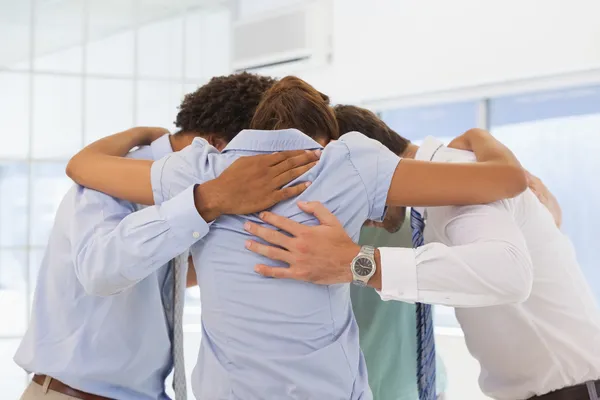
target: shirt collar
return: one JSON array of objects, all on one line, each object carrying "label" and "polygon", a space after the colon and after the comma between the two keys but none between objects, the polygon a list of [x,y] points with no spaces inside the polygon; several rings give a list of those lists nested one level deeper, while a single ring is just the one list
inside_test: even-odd
[{"label": "shirt collar", "polygon": [[153,159],[156,160],[160,160],[165,156],[173,152],[173,150],[169,138],[170,134],[168,133],[164,135],[153,141],[150,145],[152,151]]},{"label": "shirt collar", "polygon": [[286,129],[282,130],[273,130],[269,131],[261,130],[243,130],[231,140],[222,152],[234,151],[239,150],[245,151],[268,152],[272,152],[290,150],[309,150],[322,149],[322,146],[307,135],[296,129]]},{"label": "shirt collar", "polygon": [[432,161],[437,151],[441,149],[444,145],[443,142],[431,136],[427,136],[423,141],[419,148],[415,156],[415,160],[426,161]]}]

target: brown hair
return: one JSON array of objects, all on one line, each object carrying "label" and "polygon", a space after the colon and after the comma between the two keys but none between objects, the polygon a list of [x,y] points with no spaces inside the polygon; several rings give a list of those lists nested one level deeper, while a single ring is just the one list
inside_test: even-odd
[{"label": "brown hair", "polygon": [[338,105],[334,107],[335,115],[338,123],[340,136],[348,132],[355,131],[380,142],[395,154],[400,155],[404,153],[409,145],[410,141],[397,133],[371,111],[363,108],[349,105]]},{"label": "brown hair", "polygon": [[250,125],[251,129],[272,130],[295,128],[314,139],[320,139],[333,140],[339,138],[339,131],[336,119],[332,109],[329,104],[329,98],[306,82],[294,76],[287,76],[275,84],[266,92],[255,113]]}]

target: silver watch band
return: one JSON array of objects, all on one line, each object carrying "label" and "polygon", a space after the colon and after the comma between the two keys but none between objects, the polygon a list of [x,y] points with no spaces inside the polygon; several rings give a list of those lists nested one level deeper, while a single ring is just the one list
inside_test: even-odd
[{"label": "silver watch band", "polygon": [[374,256],[375,252],[375,248],[372,246],[365,245],[361,247],[361,251],[360,252],[370,256]]},{"label": "silver watch band", "polygon": [[[357,258],[361,256],[366,256],[372,259],[374,269],[376,268],[374,256],[375,252],[375,248],[373,246],[363,245],[358,253]],[[353,276],[353,284],[363,287],[368,285],[367,284],[374,272],[368,276],[363,277],[359,276],[354,273],[353,265],[351,265],[351,268]]]}]

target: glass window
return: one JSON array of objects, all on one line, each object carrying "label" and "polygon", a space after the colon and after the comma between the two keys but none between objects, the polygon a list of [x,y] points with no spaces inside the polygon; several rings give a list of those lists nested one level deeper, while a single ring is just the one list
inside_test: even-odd
[{"label": "glass window", "polygon": [[600,169],[600,126],[600,86],[498,98],[490,100],[490,120],[491,130],[495,136],[513,150],[523,165],[533,173],[541,178],[558,199],[563,211],[563,230],[573,241],[581,267],[597,296],[600,300],[600,271],[597,267],[600,251],[596,238],[600,224],[600,211],[596,208],[600,201],[600,190],[593,184]]},{"label": "glass window", "polygon": [[227,8],[220,8],[216,9],[202,9],[186,14],[185,35],[185,77],[194,79],[225,75],[230,72],[231,36],[232,25],[231,18],[231,11]]},{"label": "glass window", "polygon": [[[446,143],[467,130],[477,126],[479,102],[464,102],[463,103],[443,104],[431,106],[384,110],[380,114],[381,119],[402,136],[407,138],[418,146],[426,136],[434,136]],[[439,327],[460,327],[456,319],[453,308],[441,306],[435,306],[435,325]],[[404,224],[410,226],[408,219]]]},{"label": "glass window", "polygon": [[32,213],[30,221],[30,246],[46,246],[50,232],[54,223],[54,217],[61,201],[66,193],[74,183],[65,175],[65,171],[66,163],[34,162],[31,167],[32,169]]},{"label": "glass window", "polygon": [[143,81],[139,81],[137,95],[137,118],[136,125],[151,126],[159,126],[171,130],[175,130],[174,122],[183,96],[183,86],[180,84],[176,84],[165,82]]},{"label": "glass window", "polygon": [[51,2],[36,2],[35,21],[35,47],[34,68],[40,70],[46,70],[66,72],[81,72],[83,64],[83,50],[82,46],[85,17],[84,12],[84,2],[74,2],[70,1],[60,2],[49,1]]},{"label": "glass window", "polygon": [[19,399],[25,389],[27,380],[25,372],[13,362],[13,358],[20,343],[20,340],[12,339],[0,339],[0,376],[3,376],[0,380],[0,392],[5,399]]},{"label": "glass window", "polygon": [[0,314],[2,321],[0,325],[0,336],[12,336],[21,335],[25,332],[27,321],[27,282],[26,280],[28,271],[26,250],[12,250],[0,249]]},{"label": "glass window", "polygon": [[479,102],[466,102],[419,107],[394,109],[381,111],[380,116],[389,126],[401,135],[414,142],[419,144],[426,136],[433,136],[448,142],[453,138],[478,125],[478,116]]},{"label": "glass window", "polygon": [[67,158],[73,155],[82,145],[82,82],[81,78],[41,75],[34,77],[33,142],[33,158]]},{"label": "glass window", "polygon": [[85,143],[87,144],[100,138],[132,127],[133,123],[133,84],[130,80],[110,79],[97,79],[87,78],[86,83],[85,120]]},{"label": "glass window", "polygon": [[7,144],[0,147],[0,157],[5,158],[26,158],[28,154],[29,140],[30,130],[29,105],[29,83],[30,79],[27,74],[19,73],[0,73],[0,116],[0,142]]},{"label": "glass window", "polygon": [[[30,69],[30,40],[31,2],[28,0],[21,0],[19,1],[4,1],[0,2],[0,38],[10,38],[10,40],[4,40],[0,41],[0,67],[6,67],[10,69]],[[5,85],[0,85],[3,89]]]},{"label": "glass window", "polygon": [[134,67],[134,32],[133,28],[135,21],[133,0],[88,0],[89,21],[88,26],[88,43],[86,47],[86,69],[88,73],[101,74],[133,75]]},{"label": "glass window", "polygon": [[28,176],[29,168],[27,162],[13,162],[9,163],[0,163],[0,247],[15,247],[27,245],[27,227],[28,205]]},{"label": "glass window", "polygon": [[134,30],[128,30],[126,31],[95,40],[89,43],[86,48],[86,54],[87,60],[86,64],[87,72],[93,74],[126,75],[133,76],[134,64],[134,44]]},{"label": "glass window", "polygon": [[138,35],[138,49],[137,53],[138,59],[138,75],[142,77],[182,78],[183,38],[183,17],[176,17],[174,18],[164,19],[157,22],[150,23],[139,28]]}]

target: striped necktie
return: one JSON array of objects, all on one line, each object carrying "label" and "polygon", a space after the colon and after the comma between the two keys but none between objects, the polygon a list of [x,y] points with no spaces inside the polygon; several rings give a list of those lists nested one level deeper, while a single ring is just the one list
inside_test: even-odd
[{"label": "striped necktie", "polygon": [[[419,400],[436,400],[436,364],[433,322],[431,305],[416,303],[417,350],[417,382],[418,386]],[[411,222],[413,246],[418,247],[424,244],[423,232],[425,225],[423,218],[419,212],[412,208],[411,211]]]},{"label": "striped necktie", "polygon": [[176,400],[187,400],[187,393],[185,369],[183,346],[183,328],[182,324],[185,290],[185,276],[188,254],[187,252],[171,261],[173,272],[174,289],[173,294],[173,341],[172,345],[174,370],[173,375],[173,387]]}]

